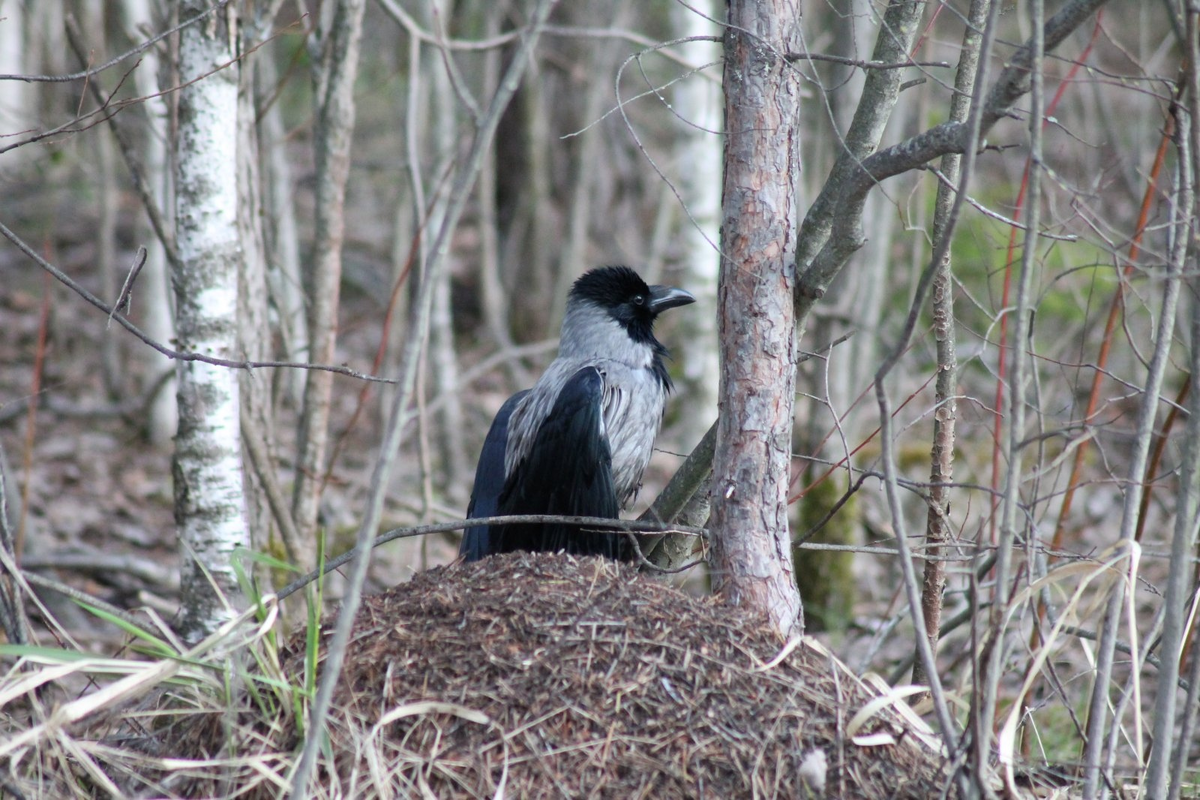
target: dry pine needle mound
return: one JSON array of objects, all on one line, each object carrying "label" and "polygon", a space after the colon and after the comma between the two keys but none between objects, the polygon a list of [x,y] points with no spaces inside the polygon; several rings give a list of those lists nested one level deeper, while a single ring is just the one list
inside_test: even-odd
[{"label": "dry pine needle mound", "polygon": [[[513,554],[429,571],[365,603],[357,623],[331,720],[334,760],[319,778],[331,795],[471,797],[753,797],[924,798],[941,796],[946,780],[938,758],[894,714],[880,714],[859,734],[889,732],[897,743],[864,748],[845,737],[846,722],[873,696],[830,658],[802,645],[774,665],[782,643],[756,618],[708,599],[697,599],[611,561],[554,554]],[[823,796],[798,777],[805,771],[825,772]],[[291,669],[300,670],[301,636],[290,649]]]}]

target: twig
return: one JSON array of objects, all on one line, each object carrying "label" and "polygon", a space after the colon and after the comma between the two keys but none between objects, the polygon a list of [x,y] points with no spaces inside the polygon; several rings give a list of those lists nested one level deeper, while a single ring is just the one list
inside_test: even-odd
[{"label": "twig", "polygon": [[[135,262],[128,273],[117,298],[113,305],[114,312],[128,313],[129,309],[132,291],[135,282],[142,269],[146,265],[148,250],[143,246],[139,245],[135,257]],[[109,315],[109,325],[111,325],[112,315]]]},{"label": "twig", "polygon": [[397,380],[366,374],[345,366],[336,366],[295,362],[273,361],[239,361],[219,358],[202,354],[177,351],[154,340],[131,321],[39,255],[16,234],[0,221],[0,234],[11,242],[24,254],[90,304],[109,316],[146,345],[173,360],[201,362],[235,369],[288,368],[325,371],[367,381],[391,384],[397,384]]},{"label": "twig", "polygon": [[948,68],[950,63],[942,61],[917,61],[911,60],[892,63],[883,63],[870,60],[862,60],[827,54],[799,53],[787,53],[785,57],[789,62],[804,61],[822,61],[864,69],[887,70],[903,69],[910,67],[927,67]]}]

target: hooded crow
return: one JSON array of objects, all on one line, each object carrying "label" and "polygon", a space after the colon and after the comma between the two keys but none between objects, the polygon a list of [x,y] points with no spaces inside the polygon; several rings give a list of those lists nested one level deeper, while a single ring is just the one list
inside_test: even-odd
[{"label": "hooded crow", "polygon": [[[693,295],[681,289],[661,285],[648,286],[635,271],[622,265],[592,269],[576,281],[569,295],[557,356],[533,388],[514,395],[500,409],[485,440],[477,467],[468,517],[538,514],[616,518],[636,495],[662,420],[665,400],[672,387],[664,362],[668,350],[652,334],[656,317],[665,310],[695,302]],[[583,529],[576,525],[548,523],[478,526],[467,529],[459,553],[468,561],[510,551],[557,551],[627,560],[634,554],[624,534]]]}]

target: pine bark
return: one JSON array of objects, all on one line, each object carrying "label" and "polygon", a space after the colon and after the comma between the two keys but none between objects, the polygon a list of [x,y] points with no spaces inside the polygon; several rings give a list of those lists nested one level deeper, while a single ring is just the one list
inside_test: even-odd
[{"label": "pine bark", "polygon": [[797,168],[799,85],[784,55],[799,48],[800,5],[786,0],[731,1],[725,43],[725,170],[722,211],[722,256],[718,292],[721,361],[720,410],[714,466],[712,515],[714,587],[732,603],[762,611],[782,636],[803,631],[800,597],[794,582],[787,507],[795,375],[795,337],[792,295],[795,280],[792,246],[795,236],[794,178]]}]

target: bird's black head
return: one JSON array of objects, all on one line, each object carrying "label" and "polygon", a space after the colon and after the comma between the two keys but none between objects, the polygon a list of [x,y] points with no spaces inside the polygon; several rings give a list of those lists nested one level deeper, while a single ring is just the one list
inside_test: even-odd
[{"label": "bird's black head", "polygon": [[685,290],[661,285],[649,285],[633,270],[626,266],[607,266],[594,269],[586,273],[575,282],[570,295],[571,301],[589,302],[607,311],[609,315],[622,325],[635,342],[649,344],[658,352],[664,352],[662,346],[653,336],[653,323],[658,315],[667,309],[695,302],[695,298]]}]

